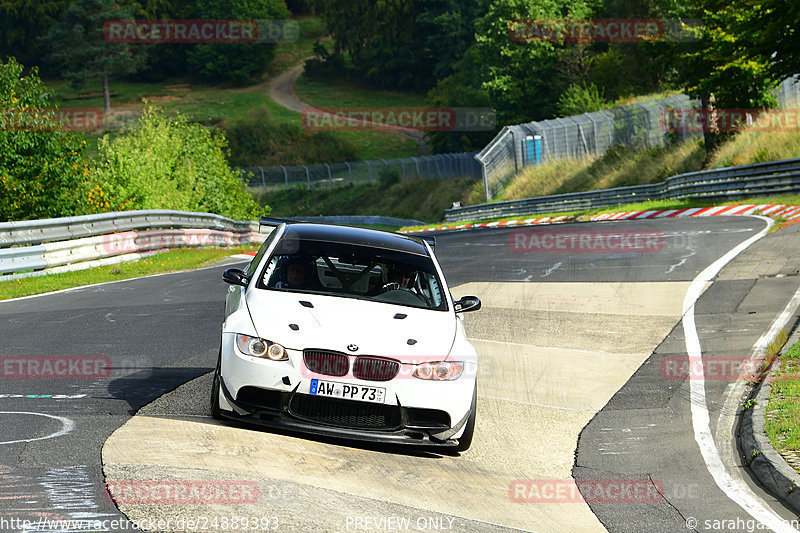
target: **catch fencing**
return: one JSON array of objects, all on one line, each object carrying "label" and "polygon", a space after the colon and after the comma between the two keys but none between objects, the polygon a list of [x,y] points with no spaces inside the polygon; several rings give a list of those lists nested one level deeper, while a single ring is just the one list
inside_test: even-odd
[{"label": "catch fencing", "polygon": [[481,204],[447,209],[445,213],[445,222],[456,222],[579,210],[618,206],[642,201],[691,198],[715,201],[795,194],[800,190],[800,158],[694,172],[673,176],[660,183],[564,194]]},{"label": "catch fencing", "polygon": [[635,149],[664,145],[672,139],[683,139],[701,134],[689,131],[668,134],[662,126],[662,118],[667,108],[684,110],[698,107],[698,102],[684,95],[676,95],[667,97],[569,117],[538,121],[504,127],[491,143],[475,156],[481,164],[487,201],[491,200],[501,187],[524,167],[562,158],[579,158],[603,155],[611,146],[620,145]]},{"label": "catch fencing", "polygon": [[308,189],[331,187],[356,183],[371,183],[386,179],[413,179],[418,178],[447,179],[464,177],[481,178],[481,166],[475,159],[475,152],[470,152],[393,159],[389,159],[310,165],[261,167],[242,167],[237,170],[251,188],[264,190],[285,189],[300,187]]},{"label": "catch fencing", "polygon": [[[532,122],[504,127],[488,146],[475,156],[481,164],[486,200],[490,201],[509,180],[524,167],[558,159],[570,158],[601,157],[611,146],[618,145],[625,146],[632,150],[665,145],[670,142],[702,136],[702,132],[688,127],[669,128],[664,124],[665,112],[670,111],[680,118],[688,116],[687,110],[700,108],[700,102],[685,95],[675,95],[666,97],[569,117]],[[774,91],[780,108],[794,108],[800,106],[800,82],[796,76],[783,81]]]}]

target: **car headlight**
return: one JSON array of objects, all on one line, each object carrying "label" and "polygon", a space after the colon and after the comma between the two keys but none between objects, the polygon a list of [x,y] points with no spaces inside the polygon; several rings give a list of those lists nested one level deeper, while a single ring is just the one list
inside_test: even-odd
[{"label": "car headlight", "polygon": [[425,380],[448,381],[458,379],[463,372],[464,366],[463,362],[451,362],[439,361],[437,362],[427,362],[416,365],[416,368],[413,373],[414,377]]},{"label": "car headlight", "polygon": [[256,357],[267,358],[274,361],[287,360],[288,356],[285,349],[282,345],[260,338],[237,333],[236,338],[236,343],[238,348],[242,353]]}]

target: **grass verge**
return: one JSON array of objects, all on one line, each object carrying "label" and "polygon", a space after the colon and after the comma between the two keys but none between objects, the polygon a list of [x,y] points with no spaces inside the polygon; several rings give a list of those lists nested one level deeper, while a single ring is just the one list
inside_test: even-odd
[{"label": "grass verge", "polygon": [[796,343],[780,357],[780,368],[774,373],[775,379],[771,384],[769,402],[766,408],[766,433],[774,448],[781,453],[794,452],[800,452],[800,396],[800,343]]},{"label": "grass verge", "polygon": [[458,201],[473,188],[475,180],[470,178],[458,179],[425,179],[403,180],[394,183],[352,184],[332,188],[308,190],[302,187],[271,191],[255,195],[262,205],[268,205],[272,207],[271,215],[277,217],[336,215],[378,215],[423,221],[442,220],[445,209],[451,206],[454,201]]},{"label": "grass verge", "polygon": [[148,256],[140,260],[112,265],[103,266],[80,271],[60,273],[9,281],[0,281],[0,300],[39,294],[87,285],[133,278],[162,273],[190,270],[203,267],[237,253],[257,251],[257,245],[233,246],[235,247],[184,248]]}]

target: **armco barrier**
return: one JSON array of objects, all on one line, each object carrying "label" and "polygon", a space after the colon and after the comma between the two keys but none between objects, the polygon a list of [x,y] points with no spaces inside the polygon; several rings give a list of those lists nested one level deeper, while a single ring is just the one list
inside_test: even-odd
[{"label": "armco barrier", "polygon": [[[67,265],[78,265],[114,263],[116,258],[135,259],[150,251],[189,246],[227,246],[263,241],[264,235],[258,233],[258,222],[236,221],[214,214],[159,210],[148,210],[40,220],[0,223],[0,275],[28,271],[47,271],[53,268],[63,271]],[[0,277],[2,281],[39,273],[39,272]],[[170,228],[138,231],[144,228]]]},{"label": "armco barrier", "polygon": [[513,216],[521,216],[551,212],[560,212],[622,205],[650,200],[696,198],[719,200],[788,194],[800,191],[800,158],[689,173],[674,176],[658,184],[623,187],[596,191],[572,193],[517,200],[488,203],[447,209],[445,213],[445,222],[454,222]]},{"label": "armco barrier", "polygon": [[45,250],[44,246],[30,246],[22,248],[13,248],[0,251],[0,273],[16,272],[26,270],[37,270],[45,268],[48,266],[43,256]]},{"label": "armco barrier", "polygon": [[124,231],[153,228],[194,228],[213,229],[223,231],[258,231],[258,223],[249,221],[236,221],[216,214],[175,211],[171,210],[138,210],[140,211],[117,212],[50,219],[10,222],[0,223],[0,248],[25,244],[39,244],[45,242],[58,241]]}]

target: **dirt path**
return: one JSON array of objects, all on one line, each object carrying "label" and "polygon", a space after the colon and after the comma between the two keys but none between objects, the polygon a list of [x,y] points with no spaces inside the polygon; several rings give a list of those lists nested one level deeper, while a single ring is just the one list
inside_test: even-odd
[{"label": "dirt path", "polygon": [[[291,67],[273,79],[268,84],[268,94],[275,102],[283,107],[293,111],[300,112],[314,108],[313,106],[301,100],[298,96],[295,90],[295,85],[297,81],[304,72],[305,65],[305,61],[312,58],[308,57],[301,60],[298,64]],[[428,149],[428,145],[425,138],[425,132],[416,130],[409,130],[407,131],[397,132],[410,138],[416,142],[418,146],[418,155],[425,155]]]}]

